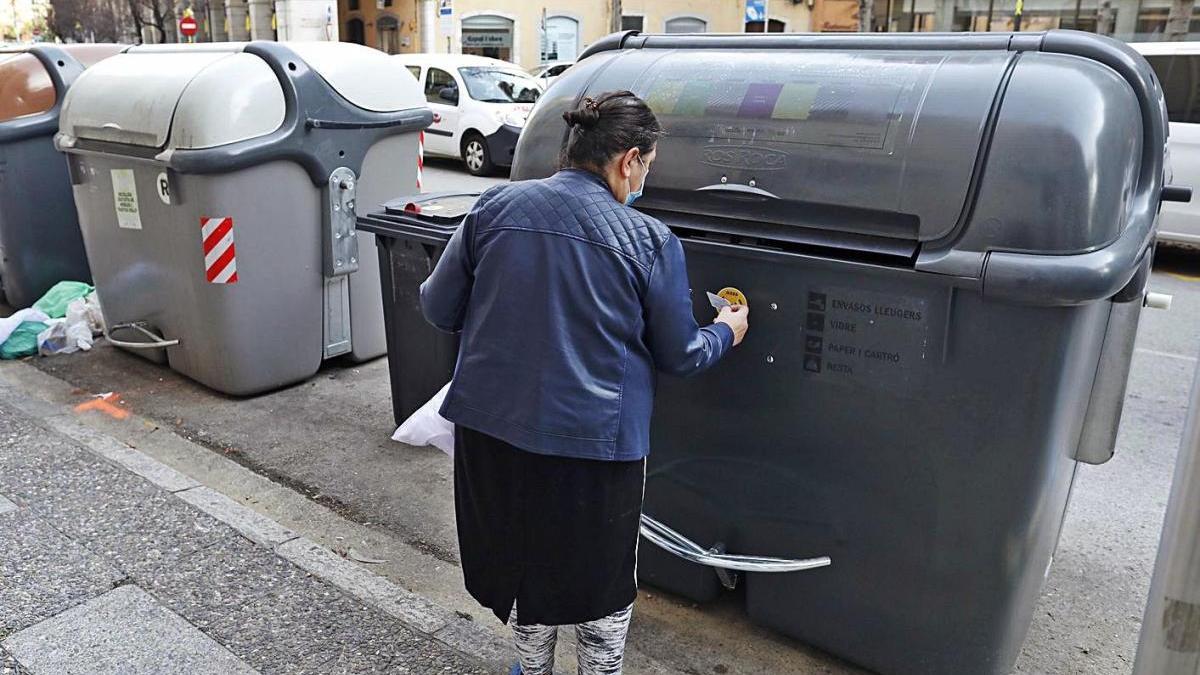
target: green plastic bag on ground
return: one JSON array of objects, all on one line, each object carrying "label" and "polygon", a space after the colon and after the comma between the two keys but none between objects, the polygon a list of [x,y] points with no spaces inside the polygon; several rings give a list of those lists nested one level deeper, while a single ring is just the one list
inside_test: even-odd
[{"label": "green plastic bag on ground", "polygon": [[50,289],[37,301],[33,304],[34,308],[44,312],[49,318],[65,318],[67,307],[70,302],[90,294],[95,289],[90,285],[82,282],[70,281],[62,281],[57,283]]},{"label": "green plastic bag on ground", "polygon": [[11,360],[37,354],[38,350],[37,338],[40,333],[48,328],[47,324],[40,322],[27,321],[21,323],[0,347],[0,359]]}]

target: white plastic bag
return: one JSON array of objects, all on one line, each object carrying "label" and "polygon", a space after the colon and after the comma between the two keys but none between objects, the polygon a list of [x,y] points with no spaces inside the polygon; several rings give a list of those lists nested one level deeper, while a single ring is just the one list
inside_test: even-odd
[{"label": "white plastic bag", "polygon": [[393,440],[417,447],[430,446],[437,447],[453,458],[454,449],[454,425],[439,414],[450,384],[448,382],[439,392],[401,424],[392,436]]},{"label": "white plastic bag", "polygon": [[71,301],[68,305],[64,319],[48,321],[48,328],[38,335],[38,350],[41,355],[68,354],[81,350],[85,351],[90,350],[93,345],[93,336],[103,331],[103,320],[95,294]]},{"label": "white plastic bag", "polygon": [[46,314],[36,309],[31,308],[18,311],[9,317],[0,319],[0,345],[2,345],[23,322],[46,322],[50,319]]}]

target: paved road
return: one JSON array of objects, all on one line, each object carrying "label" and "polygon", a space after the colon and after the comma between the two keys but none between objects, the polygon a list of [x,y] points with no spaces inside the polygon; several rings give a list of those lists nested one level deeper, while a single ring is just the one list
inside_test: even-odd
[{"label": "paved road", "polygon": [[[119,391],[128,409],[192,439],[370,528],[376,544],[417,551],[411,564],[389,570],[410,589],[465,612],[473,611],[457,582],[449,461],[435,450],[402,448],[386,440],[391,428],[386,363],[382,360],[360,365],[330,364],[309,383],[245,401],[220,396],[139,358],[103,346],[90,354],[36,360],[36,366],[72,384],[80,400],[92,393]],[[1170,312],[1147,310],[1142,321],[1116,458],[1103,466],[1082,466],[1058,552],[1016,671],[1026,673],[1127,673],[1131,663],[1181,429],[1186,398],[1200,338],[1200,256],[1163,256],[1151,288],[1176,295]],[[697,607],[646,589],[631,637],[634,660],[629,672],[850,673],[858,671],[790,640],[750,625],[733,594],[715,606]],[[450,163],[429,162],[426,181],[427,190],[477,189],[503,179],[471,179]]]}]

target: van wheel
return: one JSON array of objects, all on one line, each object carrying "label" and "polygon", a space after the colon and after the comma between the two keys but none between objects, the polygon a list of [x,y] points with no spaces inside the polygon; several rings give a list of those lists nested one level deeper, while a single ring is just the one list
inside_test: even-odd
[{"label": "van wheel", "polygon": [[462,157],[469,172],[476,176],[488,176],[492,174],[495,168],[488,151],[487,145],[483,137],[477,133],[472,133],[465,138],[462,148]]}]

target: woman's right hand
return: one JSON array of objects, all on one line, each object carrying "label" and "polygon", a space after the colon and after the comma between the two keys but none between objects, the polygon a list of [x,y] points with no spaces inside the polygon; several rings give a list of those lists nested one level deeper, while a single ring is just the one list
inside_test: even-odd
[{"label": "woman's right hand", "polygon": [[731,305],[721,309],[714,323],[723,323],[727,325],[732,329],[734,337],[734,346],[740,345],[748,329],[748,320],[749,308],[745,305]]}]

